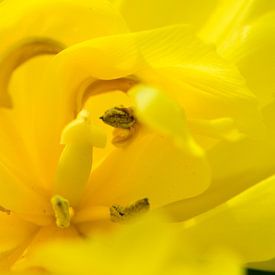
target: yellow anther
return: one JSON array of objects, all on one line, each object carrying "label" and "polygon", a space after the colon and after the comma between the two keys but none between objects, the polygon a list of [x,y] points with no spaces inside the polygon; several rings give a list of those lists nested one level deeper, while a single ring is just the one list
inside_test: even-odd
[{"label": "yellow anther", "polygon": [[92,163],[93,146],[102,147],[106,144],[106,138],[100,129],[91,125],[88,112],[84,110],[80,113],[76,119],[67,125],[63,131],[61,139],[61,143],[66,145],[60,157],[57,169],[54,187],[54,193],[59,194],[67,198],[72,206],[76,206],[79,202],[90,175]]},{"label": "yellow anther", "polygon": [[111,221],[116,222],[124,222],[129,220],[130,219],[146,212],[149,210],[150,206],[149,200],[146,198],[139,200],[132,204],[126,207],[124,207],[119,205],[115,205],[111,206],[110,211],[110,213]]},{"label": "yellow anther", "polygon": [[56,221],[56,225],[60,228],[67,228],[70,226],[70,222],[73,215],[73,210],[71,206],[70,208],[69,201],[62,197],[63,196],[56,195],[51,198],[51,202],[54,212]]}]

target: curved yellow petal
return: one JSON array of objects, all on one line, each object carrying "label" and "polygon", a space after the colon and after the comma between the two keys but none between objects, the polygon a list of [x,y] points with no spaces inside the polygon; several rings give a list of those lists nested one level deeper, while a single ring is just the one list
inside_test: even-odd
[{"label": "curved yellow petal", "polygon": [[275,149],[274,145],[275,129],[274,123],[275,111],[274,100],[262,110],[264,122],[266,126],[267,132],[266,138],[262,140],[256,140],[245,138],[232,142],[228,142],[224,141],[209,148],[206,153],[208,159],[212,170],[212,182],[209,188],[202,194],[196,197],[174,203],[165,208],[176,220],[186,220],[209,210],[223,203],[248,188],[256,184],[260,181],[274,174],[275,168]]},{"label": "curved yellow petal", "polygon": [[253,21],[235,30],[231,37],[227,39],[225,46],[220,46],[218,50],[225,58],[233,61],[237,65],[247,81],[247,83],[250,88],[257,96],[261,101],[262,105],[269,103],[273,97],[275,86],[273,77],[275,72],[274,66],[275,60],[274,48],[275,44],[275,37],[274,33],[275,25],[275,11],[268,13]]},{"label": "curved yellow petal", "polygon": [[[55,57],[48,71],[47,78],[40,89],[51,91],[49,95],[43,91],[43,102],[51,102],[52,115],[46,117],[56,129],[62,129],[65,123],[77,113],[80,107],[76,104],[81,97],[85,97],[88,88],[94,83],[95,79],[108,80],[127,77],[134,74],[139,80],[152,85],[158,87],[175,97],[181,103],[185,110],[188,118],[197,119],[214,119],[222,117],[232,117],[236,122],[237,127],[242,131],[256,135],[262,135],[260,116],[257,109],[257,103],[251,92],[247,90],[243,79],[235,67],[227,63],[215,54],[214,49],[205,45],[197,39],[191,30],[186,26],[179,25],[155,30],[136,33],[117,35],[95,39],[71,47],[63,51]],[[55,95],[55,101],[50,101],[51,95]],[[60,113],[60,119],[55,118]],[[90,90],[89,95],[94,94]],[[42,136],[48,136],[45,132]]]},{"label": "curved yellow petal", "polygon": [[196,197],[180,201],[170,205],[165,208],[171,216],[178,221],[188,219],[205,212],[208,211],[232,198],[248,188],[256,184],[260,181],[272,175],[275,170],[275,150],[274,145],[267,140],[259,141],[243,139],[236,142],[223,142],[213,147],[206,152],[212,171],[212,182],[208,189],[203,193]]},{"label": "curved yellow petal", "polygon": [[265,261],[274,258],[275,252],[274,244],[275,238],[275,223],[274,216],[275,212],[274,201],[275,190],[274,185],[275,181],[275,177],[272,176],[247,190],[215,209],[199,216],[185,223],[185,233],[187,238],[196,239],[199,244],[201,249],[204,249],[215,244],[220,246],[224,246],[239,254],[245,263],[260,261]]},{"label": "curved yellow petal", "polygon": [[146,219],[130,225],[126,226],[113,234],[103,236],[97,234],[83,242],[57,242],[46,245],[38,252],[25,267],[40,266],[53,273],[62,274],[92,274],[90,273],[115,275],[119,274],[123,275],[132,274],[136,275],[140,274],[149,275],[155,274],[164,275],[173,275],[184,274],[197,275],[201,274],[212,275],[226,274],[235,275],[243,275],[238,257],[225,249],[212,249],[203,253],[196,251],[193,246],[192,240],[185,242],[179,232],[171,225],[150,216]]},{"label": "curved yellow petal", "polygon": [[28,59],[33,56],[50,53],[55,54],[67,46],[89,39],[100,36],[123,32],[125,32],[126,28],[123,20],[115,9],[111,5],[108,1],[93,1],[81,0],[76,2],[69,0],[50,1],[44,0],[35,1],[33,0],[27,1],[11,0],[3,3],[0,7],[0,12],[1,16],[0,23],[1,37],[0,54],[0,62],[2,70],[0,70],[0,84],[2,88],[0,100],[1,106],[11,106],[11,100],[7,91],[9,79],[13,70]]},{"label": "curved yellow petal", "polygon": [[219,1],[217,0],[209,0],[201,1],[197,0],[193,1],[181,0],[174,0],[170,1],[162,0],[119,0],[114,2],[118,7],[128,24],[131,30],[135,31],[165,26],[173,24],[182,23],[191,24],[198,28],[202,26],[211,14]]},{"label": "curved yellow petal", "polygon": [[179,199],[195,196],[204,191],[208,187],[210,179],[210,171],[206,160],[202,157],[193,156],[176,147],[170,139],[143,129],[139,129],[135,137],[126,147],[114,149],[110,154],[92,173],[90,183],[84,199],[81,208],[86,208],[92,205],[112,206],[114,204],[118,204],[127,205],[143,198],[148,198],[150,205],[154,208],[165,205]]}]

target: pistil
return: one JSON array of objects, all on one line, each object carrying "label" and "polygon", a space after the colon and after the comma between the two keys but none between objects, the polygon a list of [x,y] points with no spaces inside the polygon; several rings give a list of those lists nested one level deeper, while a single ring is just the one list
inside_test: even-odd
[{"label": "pistil", "polygon": [[93,146],[104,147],[107,139],[100,129],[91,124],[88,111],[84,110],[81,111],[76,119],[67,125],[63,131],[61,139],[61,143],[65,145],[64,149],[61,155],[57,168],[56,176],[54,184],[54,194],[60,195],[67,199],[73,207],[77,206],[80,200],[89,178],[92,165]]}]

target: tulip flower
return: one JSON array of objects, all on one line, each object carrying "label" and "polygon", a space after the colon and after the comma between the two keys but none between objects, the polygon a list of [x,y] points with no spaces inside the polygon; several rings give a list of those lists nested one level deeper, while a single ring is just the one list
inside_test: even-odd
[{"label": "tulip flower", "polygon": [[[192,240],[198,251],[195,257],[212,246],[228,249],[244,264],[268,261],[275,257],[273,244],[274,234],[273,191],[275,150],[274,141],[273,80],[274,64],[273,5],[266,1],[205,1],[199,12],[195,6],[200,2],[175,1],[157,1],[53,0],[7,0],[0,3],[0,34],[1,38],[0,55],[0,180],[1,266],[4,270],[17,269],[21,262],[31,262],[36,252],[50,241],[88,238],[102,232],[119,230],[133,219],[147,212],[163,212],[173,220],[184,240]],[[118,250],[124,250],[123,244],[131,241],[137,233],[131,232],[129,237],[125,236]],[[79,248],[82,254],[91,253],[89,246]],[[59,260],[64,261],[64,245],[58,245],[62,254]],[[100,248],[104,254],[113,253]],[[71,269],[69,264],[61,273]]]}]

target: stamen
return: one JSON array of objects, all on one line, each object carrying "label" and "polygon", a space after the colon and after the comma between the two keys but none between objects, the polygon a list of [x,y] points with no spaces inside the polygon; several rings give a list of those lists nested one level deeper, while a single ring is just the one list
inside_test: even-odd
[{"label": "stamen", "polygon": [[127,221],[130,219],[146,212],[149,210],[150,206],[149,200],[146,198],[139,200],[132,204],[127,207],[125,207],[118,205],[114,205],[110,207],[110,217],[112,222],[118,223]]},{"label": "stamen", "polygon": [[12,106],[12,101],[8,92],[8,86],[10,78],[14,70],[22,64],[31,58],[35,56],[46,54],[56,54],[65,48],[57,41],[47,38],[36,38],[19,41],[15,46],[1,56],[0,63],[0,106],[11,108]]},{"label": "stamen", "polygon": [[107,110],[100,118],[103,122],[115,128],[114,132],[113,133],[114,139],[113,137],[112,143],[117,146],[120,146],[124,144],[129,138],[133,136],[137,123],[136,119],[133,112],[132,108],[127,108],[122,106],[118,106]]},{"label": "stamen", "polygon": [[118,107],[115,107],[107,110],[102,117],[99,118],[102,119],[103,122],[115,128],[119,128],[128,129],[132,127],[136,122],[133,112],[131,108],[126,108],[122,106]]},{"label": "stamen", "polygon": [[62,197],[63,196],[56,195],[51,198],[51,202],[55,215],[56,221],[56,225],[60,228],[67,228],[70,226],[70,222],[73,215],[73,210],[71,206],[70,208],[69,201]]}]

